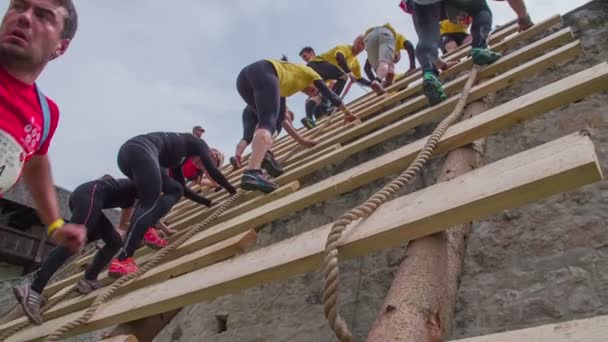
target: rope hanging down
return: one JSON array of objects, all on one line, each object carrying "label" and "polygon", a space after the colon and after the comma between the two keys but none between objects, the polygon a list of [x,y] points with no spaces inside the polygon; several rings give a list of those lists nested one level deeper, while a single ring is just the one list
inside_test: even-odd
[{"label": "rope hanging down", "polygon": [[[66,324],[47,337],[44,341],[59,341],[62,335],[71,330],[87,322],[97,310],[99,306],[109,299],[116,290],[126,283],[141,276],[164,260],[167,256],[189,239],[206,228],[217,218],[241,198],[245,192],[240,190],[237,193],[223,203],[209,216],[199,224],[190,229],[183,235],[172,243],[155,253],[152,258],[135,272],[122,277],[113,283],[99,295],[82,316]],[[31,324],[28,320],[6,331],[0,337],[1,342],[10,336]],[[71,293],[75,291],[75,286],[68,291],[68,292],[45,305],[42,311],[45,312],[66,298]]]},{"label": "rope hanging down", "polygon": [[338,296],[339,277],[338,252],[339,243],[343,233],[347,226],[357,219],[368,217],[381,205],[390,199],[392,195],[411,182],[422,169],[432,154],[435,148],[447,129],[461,117],[468,100],[470,91],[476,80],[478,72],[478,66],[473,66],[460,98],[453,112],[440,122],[410,166],[399,176],[373,195],[364,203],[342,215],[332,226],[327,239],[323,264],[325,279],[323,298],[325,315],[337,338],[343,342],[353,342],[354,338],[346,323],[339,313]]}]

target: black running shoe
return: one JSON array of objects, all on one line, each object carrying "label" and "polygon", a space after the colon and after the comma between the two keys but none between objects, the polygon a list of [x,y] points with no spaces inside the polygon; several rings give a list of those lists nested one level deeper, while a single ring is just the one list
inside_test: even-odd
[{"label": "black running shoe", "polygon": [[316,125],[316,123],[311,119],[307,117],[302,119],[301,120],[302,125],[308,129],[311,129],[315,127]]},{"label": "black running shoe", "polygon": [[284,173],[284,171],[277,161],[276,161],[272,152],[268,151],[267,151],[262,162],[262,168],[266,170],[270,176],[275,178],[278,177]]},{"label": "black running shoe", "polygon": [[265,193],[269,193],[277,189],[278,185],[266,177],[260,169],[253,169],[251,170],[245,170],[241,179],[240,187],[245,190],[252,191],[261,191]]}]

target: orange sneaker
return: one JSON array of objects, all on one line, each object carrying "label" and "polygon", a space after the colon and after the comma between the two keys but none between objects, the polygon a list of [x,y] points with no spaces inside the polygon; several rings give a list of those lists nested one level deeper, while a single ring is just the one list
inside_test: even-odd
[{"label": "orange sneaker", "polygon": [[123,261],[117,259],[113,259],[108,270],[108,275],[113,278],[120,278],[120,277],[137,271],[138,267],[135,262],[133,258],[128,258]]},{"label": "orange sneaker", "polygon": [[167,246],[168,242],[164,239],[161,238],[158,234],[157,230],[153,227],[149,227],[144,236],[144,244],[149,247],[155,249],[162,249],[162,248]]}]

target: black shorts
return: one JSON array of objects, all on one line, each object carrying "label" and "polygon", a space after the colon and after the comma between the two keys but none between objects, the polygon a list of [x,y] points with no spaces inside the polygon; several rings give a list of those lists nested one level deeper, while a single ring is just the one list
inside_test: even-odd
[{"label": "black shorts", "polygon": [[450,42],[453,41],[459,46],[461,46],[466,38],[470,36],[468,33],[464,32],[458,32],[454,33],[448,33],[441,35],[441,49],[444,54],[447,53],[446,50],[445,45]]},{"label": "black shorts", "polygon": [[271,62],[264,60],[253,63],[244,68],[239,74],[237,78],[237,89],[240,95],[248,105],[243,112],[243,126],[244,130],[243,139],[250,143],[255,129],[260,128],[268,130],[271,134],[276,131],[280,131],[285,115],[285,99],[280,94],[279,80],[274,67]]}]

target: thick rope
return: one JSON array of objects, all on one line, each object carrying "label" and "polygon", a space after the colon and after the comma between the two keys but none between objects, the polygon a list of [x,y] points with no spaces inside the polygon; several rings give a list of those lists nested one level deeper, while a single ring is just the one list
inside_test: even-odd
[{"label": "thick rope", "polygon": [[[113,293],[124,284],[129,281],[139,277],[163,261],[166,256],[167,256],[189,239],[204,229],[243,196],[244,192],[239,190],[237,193],[227,200],[202,222],[192,228],[185,234],[164,248],[154,254],[152,258],[135,272],[122,277],[110,285],[104,292],[99,295],[83,315],[73,321],[66,324],[47,337],[44,341],[58,341],[67,332],[78,326],[87,322],[101,305],[112,296]],[[10,336],[31,324],[29,321],[25,321],[4,332],[0,337],[0,341],[4,340]],[[70,294],[75,292],[75,286],[64,294],[50,301],[44,306],[43,311],[44,312],[65,299]]]},{"label": "thick rope", "polygon": [[469,77],[454,111],[440,123],[431,135],[411,165],[399,176],[373,195],[364,203],[342,215],[332,226],[326,242],[325,257],[323,263],[325,278],[323,297],[325,315],[337,338],[343,342],[352,342],[354,338],[346,323],[339,313],[338,296],[339,277],[338,256],[339,243],[343,233],[347,226],[357,219],[368,217],[382,204],[389,200],[392,195],[411,182],[421,170],[432,154],[439,141],[447,129],[461,117],[468,100],[470,91],[477,78],[478,67],[474,66],[470,73]]}]

